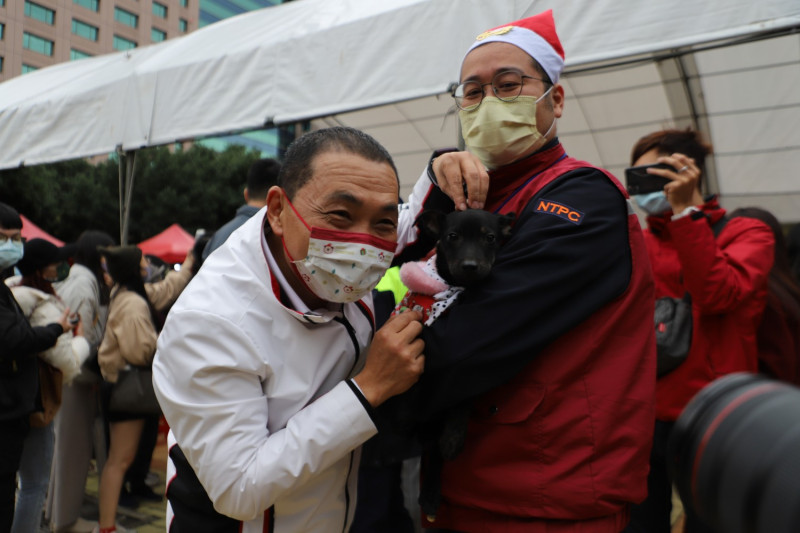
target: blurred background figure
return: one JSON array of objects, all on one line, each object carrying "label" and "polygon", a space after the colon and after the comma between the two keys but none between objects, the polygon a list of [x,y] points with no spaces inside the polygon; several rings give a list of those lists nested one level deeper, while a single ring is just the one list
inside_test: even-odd
[{"label": "blurred background figure", "polygon": [[[655,279],[655,297],[691,298],[692,336],[688,356],[678,367],[658,378],[656,389],[656,417],[648,480],[648,496],[644,502],[632,508],[630,525],[625,531],[631,533],[669,533],[671,529],[672,487],[667,468],[667,445],[674,423],[689,401],[699,390],[720,376],[739,371],[756,372],[758,367],[757,333],[767,297],[767,280],[773,261],[774,237],[769,227],[761,221],[742,217],[729,219],[715,196],[703,197],[701,189],[706,157],[712,150],[694,130],[660,130],[642,138],[632,147],[631,166],[665,163],[670,169],[651,170],[652,174],[669,179],[663,191],[633,196],[634,201],[648,214],[645,240]],[[686,511],[686,532],[710,531],[693,513]]]},{"label": "blurred background figure", "polygon": [[758,331],[759,372],[770,377],[800,386],[800,286],[792,273],[784,235],[781,225],[772,213],[757,207],[746,207],[737,209],[731,213],[731,218],[740,217],[747,217],[759,220],[768,225],[773,233],[775,241],[774,263],[768,278],[768,294],[766,306]]},{"label": "blurred background figure", "polygon": [[109,443],[108,456],[100,474],[99,499],[99,532],[108,533],[123,529],[116,525],[116,512],[125,474],[134,459],[146,419],[141,414],[108,410],[108,404],[114,384],[118,381],[120,371],[128,365],[139,366],[150,366],[155,353],[157,334],[156,326],[158,319],[155,310],[149,301],[143,280],[147,277],[147,264],[140,249],[134,245],[100,248],[103,266],[106,271],[106,284],[111,287],[108,321],[98,353],[98,361],[105,384],[103,388],[103,409],[109,425]]},{"label": "blurred background figure", "polygon": [[796,282],[800,283],[800,223],[795,223],[789,230],[787,236],[787,250],[789,258],[791,272]]},{"label": "blurred background figure", "polygon": [[[39,376],[39,384],[34,413],[30,414],[30,429],[24,443],[18,476],[19,486],[12,533],[29,533],[38,531],[50,478],[54,446],[53,420],[60,406],[62,383],[69,383],[81,372],[81,366],[90,353],[90,346],[82,334],[82,325],[75,313],[76,323],[74,335],[66,334],[60,336],[55,346],[39,354],[37,361]],[[24,256],[16,265],[22,277],[6,280],[22,310],[32,326],[42,326],[57,321],[66,309],[66,305],[56,296],[52,283],[57,281],[59,267],[67,258],[64,248],[59,248],[45,239],[31,239],[24,244]]]},{"label": "blurred background figure", "polygon": [[101,469],[105,458],[105,436],[98,418],[98,393],[101,379],[97,362],[97,350],[101,342],[107,317],[110,289],[105,285],[98,246],[110,246],[114,244],[113,238],[105,232],[89,229],[81,234],[76,244],[73,264],[66,279],[62,282],[54,284],[55,291],[65,304],[80,315],[84,335],[91,349],[89,359],[72,383],[64,385],[62,392],[62,405],[55,419],[56,442],[46,513],[52,531],[58,533],[62,532],[89,533],[96,523],[85,520],[80,515],[88,472],[93,453],[97,460],[97,467]]},{"label": "blurred background figure", "polygon": [[202,253],[202,260],[206,259],[212,252],[225,242],[229,235],[262,208],[266,205],[266,198],[268,190],[277,183],[277,177],[280,170],[280,163],[273,159],[265,158],[253,163],[248,170],[247,181],[244,193],[245,204],[237,209],[235,217],[217,230],[213,235]]},{"label": "blurred background figure", "polygon": [[[156,313],[156,331],[160,332],[169,310],[175,301],[199,268],[195,266],[201,263],[198,256],[203,250],[196,244],[187,255],[179,271],[171,270],[167,264],[145,257],[146,273],[144,287],[149,301]],[[152,486],[160,483],[160,479],[149,477],[153,453],[157,443],[160,414],[146,416],[144,426],[135,457],[126,474],[119,505],[134,508],[138,506],[140,500],[161,501],[162,495],[153,491]]]},{"label": "blurred background figure", "polygon": [[[44,326],[31,326],[10,289],[5,283],[0,283],[0,356],[0,446],[0,531],[10,531],[14,517],[17,474],[22,456],[24,443],[29,427],[30,414],[35,411],[36,399],[38,388],[38,368],[36,355],[54,346],[61,335],[72,330],[68,317],[68,309],[55,321]],[[24,256],[23,240],[21,235],[22,221],[17,211],[7,204],[0,202],[0,271],[5,271],[17,264]]]}]

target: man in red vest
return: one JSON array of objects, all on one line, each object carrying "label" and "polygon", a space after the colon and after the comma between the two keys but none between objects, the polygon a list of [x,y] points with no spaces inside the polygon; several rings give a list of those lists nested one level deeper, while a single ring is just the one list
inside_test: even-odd
[{"label": "man in red vest", "polygon": [[623,187],[609,172],[568,156],[556,136],[556,123],[564,109],[564,88],[558,83],[565,58],[550,11],[479,34],[462,62],[460,84],[454,92],[467,151],[438,154],[429,166],[430,183],[419,181],[412,196],[430,198],[437,187],[454,199],[456,209],[477,208],[516,215],[511,236],[501,249],[488,281],[465,291],[448,312],[423,331],[427,367],[414,393],[418,412],[435,418],[455,405],[471,405],[464,451],[442,469],[442,503],[426,526],[458,531],[619,533],[628,522],[630,505],[644,500],[654,417],[655,362],[653,279],[641,231]]}]

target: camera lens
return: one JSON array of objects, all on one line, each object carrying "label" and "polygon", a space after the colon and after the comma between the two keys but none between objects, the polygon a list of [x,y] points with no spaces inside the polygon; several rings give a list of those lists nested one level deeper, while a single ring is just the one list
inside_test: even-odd
[{"label": "camera lens", "polygon": [[692,399],[676,422],[670,439],[668,453],[672,478],[683,502],[716,531],[729,533],[788,533],[797,531],[800,523],[800,388],[752,374],[737,373],[720,378],[703,389]]}]

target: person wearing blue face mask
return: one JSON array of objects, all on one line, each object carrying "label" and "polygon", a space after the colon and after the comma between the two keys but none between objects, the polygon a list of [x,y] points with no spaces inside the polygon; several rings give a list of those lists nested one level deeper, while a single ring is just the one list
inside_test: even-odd
[{"label": "person wearing blue face mask", "polygon": [[[687,358],[674,370],[659,377],[656,386],[656,415],[647,500],[632,509],[628,533],[670,532],[672,488],[667,472],[666,446],[674,423],[690,399],[703,387],[718,377],[736,371],[758,372],[757,331],[766,302],[768,277],[773,261],[774,238],[769,227],[759,220],[743,218],[727,218],[716,196],[703,197],[701,190],[706,158],[712,151],[696,131],[688,130],[660,130],[642,138],[632,147],[631,166],[664,163],[672,168],[650,169],[650,173],[670,180],[661,192],[634,196],[634,201],[647,215],[646,243],[655,278],[655,297],[691,298],[693,327],[691,344]],[[686,507],[686,532],[711,531]]]},{"label": "person wearing blue face mask", "polygon": [[[0,463],[0,531],[9,531],[13,522],[15,502],[16,476],[22,454],[24,440],[29,430],[29,416],[34,410],[38,384],[38,370],[36,354],[54,346],[59,336],[73,328],[68,321],[69,309],[65,310],[58,321],[44,326],[32,327],[6,284],[0,283],[0,372]],[[5,270],[15,265],[23,256],[22,222],[18,212],[10,206],[0,202],[0,270]]]}]

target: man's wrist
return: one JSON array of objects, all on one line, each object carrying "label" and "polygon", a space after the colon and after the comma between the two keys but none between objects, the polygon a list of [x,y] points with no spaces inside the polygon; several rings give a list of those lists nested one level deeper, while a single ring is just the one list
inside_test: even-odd
[{"label": "man's wrist", "polygon": [[365,382],[364,378],[359,375],[351,379],[353,386],[357,387],[364,399],[374,408],[380,405],[383,401],[375,387],[370,386],[368,382]]},{"label": "man's wrist", "polygon": [[447,148],[434,151],[429,161],[426,171],[427,171],[427,175],[432,184],[439,188],[438,180],[433,169],[433,165],[436,158],[443,154],[452,152],[456,152],[459,150],[455,148]]},{"label": "man's wrist", "polygon": [[356,396],[371,418],[374,420],[377,418],[373,405],[364,393],[364,392],[354,378],[346,380],[346,383],[352,391]]}]

